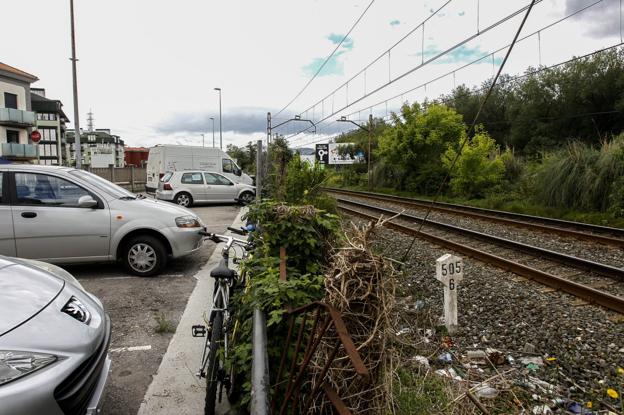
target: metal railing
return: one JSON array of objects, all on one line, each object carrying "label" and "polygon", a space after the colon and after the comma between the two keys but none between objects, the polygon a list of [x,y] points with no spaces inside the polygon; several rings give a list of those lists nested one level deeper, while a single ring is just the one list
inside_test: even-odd
[{"label": "metal railing", "polygon": [[[261,318],[257,321],[254,314],[252,397],[252,414],[264,415],[268,413],[283,415],[309,413],[315,401],[323,394],[336,412],[341,415],[351,415],[351,412],[341,399],[340,394],[325,382],[328,371],[337,360],[338,355],[341,350],[361,381],[368,383],[370,379],[368,370],[364,364],[338,310],[331,306],[320,302],[315,302],[304,306],[290,310],[285,314],[284,322],[288,321],[288,330],[278,369],[271,392],[270,409],[265,406],[269,400],[266,380],[269,375],[266,360],[266,326]],[[315,375],[311,377],[310,366],[316,352],[323,341],[334,343],[332,349],[319,372],[316,368]],[[256,330],[262,331],[256,336]],[[345,368],[343,360],[341,367]]]},{"label": "metal railing", "polygon": [[35,145],[31,144],[7,143],[2,143],[0,146],[0,156],[9,159],[32,159],[37,157],[37,150]]},{"label": "metal railing", "polygon": [[24,126],[35,126],[35,113],[31,111],[28,111],[10,108],[0,108],[0,123]]}]

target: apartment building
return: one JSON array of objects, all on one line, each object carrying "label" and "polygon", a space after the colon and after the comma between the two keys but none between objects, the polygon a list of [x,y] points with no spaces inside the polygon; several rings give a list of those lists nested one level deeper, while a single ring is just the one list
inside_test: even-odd
[{"label": "apartment building", "polygon": [[70,122],[63,110],[63,105],[61,101],[47,98],[45,89],[41,88],[31,88],[31,105],[36,114],[36,128],[41,135],[41,140],[38,144],[38,148],[39,152],[38,157],[39,163],[43,165],[60,165],[67,164],[66,159],[63,155],[63,143],[65,142],[66,128],[66,123]]},{"label": "apartment building", "polygon": [[0,62],[0,161],[9,162],[19,161],[24,162],[34,162],[37,158],[37,149],[30,139],[30,133],[36,124],[35,115],[31,107],[31,93],[30,84],[38,80],[37,77],[21,70]]},{"label": "apartment building", "polygon": [[[91,131],[82,131],[80,137],[81,141],[82,161],[82,166],[99,167],[107,167],[110,165],[117,167],[125,167],[124,152],[124,142],[119,136],[111,134],[110,129],[95,129]],[[67,130],[66,137],[66,143],[64,153],[70,165],[75,165],[75,130]]]}]

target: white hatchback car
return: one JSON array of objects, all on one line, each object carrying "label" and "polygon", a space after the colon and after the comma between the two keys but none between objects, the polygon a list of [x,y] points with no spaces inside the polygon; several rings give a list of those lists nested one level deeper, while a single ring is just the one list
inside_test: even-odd
[{"label": "white hatchback car", "polygon": [[197,202],[237,202],[245,204],[252,202],[255,198],[255,187],[247,184],[235,183],[224,176],[218,173],[203,171],[191,171],[183,171],[167,172],[160,180],[156,194],[156,198],[176,203],[181,206],[188,207]]},{"label": "white hatchback car", "polygon": [[121,260],[132,274],[143,276],[154,276],[164,269],[169,256],[176,258],[194,252],[202,246],[203,238],[198,232],[204,228],[204,224],[194,212],[171,204],[138,197],[124,189],[98,176],[86,171],[63,167],[28,165],[0,165],[0,255],[22,257],[60,264],[110,261]]}]

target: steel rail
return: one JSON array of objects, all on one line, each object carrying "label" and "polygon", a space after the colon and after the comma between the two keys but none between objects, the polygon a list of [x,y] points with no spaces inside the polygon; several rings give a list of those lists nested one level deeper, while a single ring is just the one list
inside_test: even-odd
[{"label": "steel rail", "polygon": [[[619,297],[545,272],[490,253],[484,252],[469,246],[451,241],[438,236],[390,221],[385,221],[384,226],[408,235],[417,237],[471,257],[532,280],[582,299],[590,303],[599,305],[624,315],[624,298]],[[339,205],[339,209],[348,214],[375,221],[380,218],[354,209]]]},{"label": "steel rail", "polygon": [[[504,246],[533,255],[546,258],[564,264],[577,268],[584,269],[607,277],[624,281],[624,269],[619,268],[609,265],[600,263],[550,250],[527,244],[453,225],[428,219],[425,222],[426,225],[472,237],[482,240],[486,242]],[[405,219],[412,222],[422,222],[422,218],[409,214],[360,202],[337,198],[338,203],[347,204],[365,209],[374,210],[390,217],[395,216],[401,219]]]},{"label": "steel rail", "polygon": [[[584,223],[502,211],[441,202],[436,202],[431,209],[441,212],[466,216],[493,222],[503,223],[518,227],[538,230],[550,233],[555,233],[566,236],[570,236],[589,241],[624,247],[624,240],[613,236],[619,236],[624,238],[624,229],[603,226]],[[409,206],[424,208],[431,207],[431,201],[421,199],[371,192],[331,188],[324,188],[326,192],[356,196],[383,201],[390,201]],[[587,233],[569,228],[581,229],[588,231],[601,233]],[[542,223],[529,222],[537,221]]]}]

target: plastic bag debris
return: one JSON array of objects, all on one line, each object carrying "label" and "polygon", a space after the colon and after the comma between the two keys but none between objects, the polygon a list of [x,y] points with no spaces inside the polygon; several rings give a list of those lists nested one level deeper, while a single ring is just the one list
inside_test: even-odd
[{"label": "plastic bag debris", "polygon": [[447,377],[457,381],[459,381],[463,380],[451,366],[450,368],[440,369],[436,370],[435,373],[441,376]]},{"label": "plastic bag debris", "polygon": [[487,384],[484,384],[474,391],[475,396],[479,398],[486,399],[491,399],[496,398],[499,394],[499,390],[491,387]]},{"label": "plastic bag debris", "polygon": [[538,365],[536,366],[541,366],[545,365],[542,358],[538,356],[527,356],[519,358],[519,362],[523,365],[528,366],[529,364]]},{"label": "plastic bag debris", "polygon": [[426,357],[419,355],[412,357],[412,360],[417,366],[426,368],[427,369],[431,368],[430,367],[428,359]]},{"label": "plastic bag debris", "polygon": [[453,361],[452,355],[449,353],[444,353],[438,356],[438,361],[443,363],[448,364],[452,363]]}]

